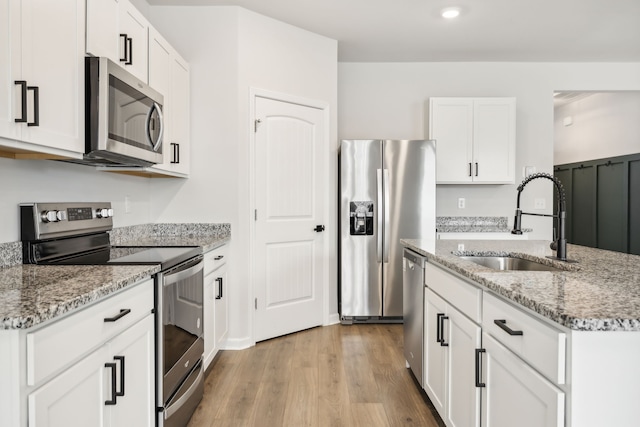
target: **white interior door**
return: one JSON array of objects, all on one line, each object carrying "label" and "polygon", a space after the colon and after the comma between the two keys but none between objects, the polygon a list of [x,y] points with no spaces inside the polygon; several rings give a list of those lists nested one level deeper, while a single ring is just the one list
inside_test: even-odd
[{"label": "white interior door", "polygon": [[315,231],[316,226],[324,226],[325,185],[327,181],[324,150],[324,113],[321,109],[260,97],[255,97],[255,207],[254,276],[256,304],[255,329],[255,340],[260,341],[323,324],[323,279],[325,259],[324,250],[326,232]]}]

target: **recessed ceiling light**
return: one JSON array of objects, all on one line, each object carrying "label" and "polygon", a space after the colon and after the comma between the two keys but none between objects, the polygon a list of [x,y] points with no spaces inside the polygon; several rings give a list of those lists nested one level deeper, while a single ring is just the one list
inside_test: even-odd
[{"label": "recessed ceiling light", "polygon": [[450,19],[458,17],[460,14],[460,8],[454,7],[449,7],[444,9],[443,9],[441,13],[442,17],[447,18],[445,19]]}]

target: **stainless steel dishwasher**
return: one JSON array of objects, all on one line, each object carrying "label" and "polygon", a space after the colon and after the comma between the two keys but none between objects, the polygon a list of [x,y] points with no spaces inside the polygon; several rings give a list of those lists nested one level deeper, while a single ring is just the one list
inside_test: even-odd
[{"label": "stainless steel dishwasher", "polygon": [[423,370],[424,304],[424,271],[426,258],[408,249],[404,249],[403,256],[403,317],[404,353],[407,364],[411,369],[420,386],[423,387]]}]

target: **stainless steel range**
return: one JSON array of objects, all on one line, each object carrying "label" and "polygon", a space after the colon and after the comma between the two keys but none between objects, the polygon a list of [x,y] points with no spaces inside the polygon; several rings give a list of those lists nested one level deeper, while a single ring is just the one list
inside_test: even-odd
[{"label": "stainless steel range", "polygon": [[185,427],[202,397],[204,388],[202,358],[204,348],[203,335],[203,259],[200,247],[168,247],[110,246],[108,231],[112,229],[114,213],[109,202],[91,203],[33,203],[20,205],[21,237],[23,244],[23,262],[31,264],[104,265],[147,264],[159,264],[162,271],[155,276],[156,371],[156,397],[157,425],[161,427]]}]

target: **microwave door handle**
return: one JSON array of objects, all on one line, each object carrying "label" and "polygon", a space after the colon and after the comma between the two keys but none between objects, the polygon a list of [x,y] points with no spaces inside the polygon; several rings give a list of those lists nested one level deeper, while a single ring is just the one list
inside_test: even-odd
[{"label": "microwave door handle", "polygon": [[[163,115],[160,107],[155,101],[152,106],[149,110],[147,114],[147,119],[145,125],[145,132],[147,136],[148,142],[152,145],[153,151],[157,151],[160,146],[162,142],[163,135],[164,129],[164,124]],[[160,128],[157,140],[154,142],[151,137],[150,128],[150,124],[154,110],[157,111]]]}]

